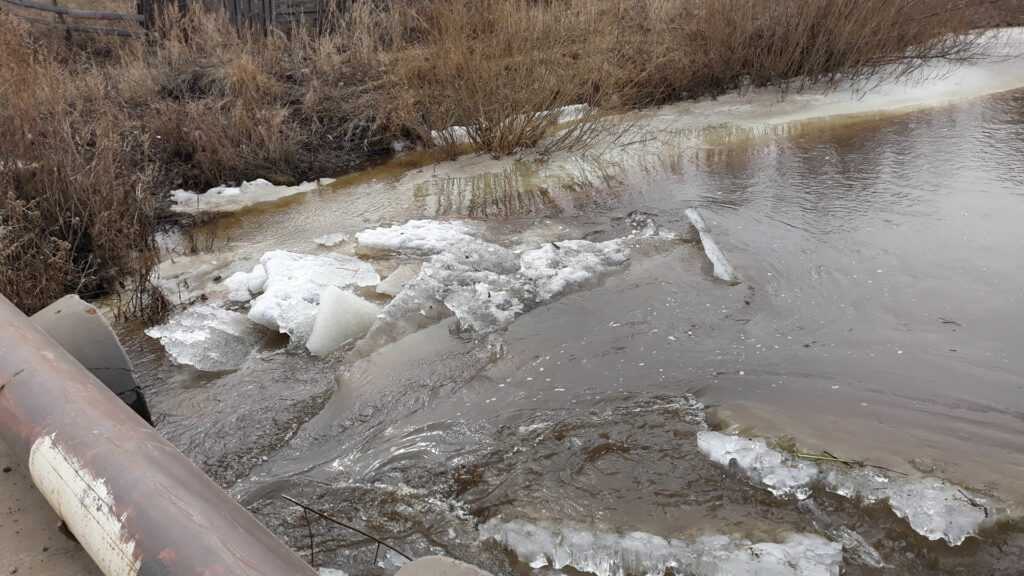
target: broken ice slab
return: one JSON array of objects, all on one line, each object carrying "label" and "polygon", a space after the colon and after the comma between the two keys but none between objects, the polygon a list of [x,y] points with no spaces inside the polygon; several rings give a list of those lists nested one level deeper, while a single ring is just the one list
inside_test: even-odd
[{"label": "broken ice slab", "polygon": [[405,285],[417,277],[421,268],[421,264],[417,263],[407,263],[401,265],[376,286],[375,290],[377,293],[393,297],[399,294]]},{"label": "broken ice slab", "polygon": [[462,243],[475,240],[471,235],[474,231],[473,226],[461,221],[411,220],[403,224],[365,230],[356,234],[357,253],[364,255],[413,254],[423,256],[435,255]]},{"label": "broken ice slab", "polygon": [[698,232],[703,249],[707,257],[713,266],[713,273],[716,278],[732,284],[739,283],[739,278],[712,236],[701,214],[694,208],[688,208],[685,213],[691,224]]},{"label": "broken ice slab", "polygon": [[914,531],[931,540],[943,540],[954,547],[996,520],[997,505],[988,499],[937,478],[915,478],[893,477],[872,468],[832,469],[823,473],[812,463],[782,453],[769,447],[763,439],[752,439],[710,431],[700,431],[698,435],[698,447],[710,460],[727,467],[733,461],[757,485],[764,487],[777,496],[794,495],[801,500],[811,495],[811,483],[821,478],[826,489],[842,496],[870,503],[885,502],[896,515],[906,520]]},{"label": "broken ice slab", "polygon": [[174,362],[191,366],[204,371],[225,371],[239,368],[259,342],[262,336],[259,329],[245,315],[204,304],[195,306],[173,316],[167,323],[147,329],[146,334],[159,340]]},{"label": "broken ice slab", "polygon": [[333,286],[327,286],[321,295],[319,307],[306,347],[315,356],[326,356],[348,342],[365,335],[375,321],[380,311],[378,306],[355,295]]},{"label": "broken ice slab", "polygon": [[862,469],[851,471],[830,471],[825,477],[825,485],[828,490],[847,497],[858,498],[867,503],[885,501],[896,515],[906,520],[914,531],[931,540],[943,540],[954,546],[961,544],[969,537],[976,534],[980,528],[994,521],[995,506],[984,497],[972,494],[959,487],[937,478],[894,478],[873,470]]},{"label": "broken ice slab", "polygon": [[628,260],[629,252],[622,242],[617,240],[596,243],[583,240],[569,240],[556,243],[548,243],[539,248],[523,252],[520,257],[521,275],[533,284],[538,300],[542,302],[547,301],[569,290],[577,288],[615,267],[622,265]]},{"label": "broken ice slab", "polygon": [[536,570],[546,568],[584,572],[604,576],[620,576],[639,574],[681,573],[705,576],[728,574],[769,574],[775,576],[839,576],[842,564],[842,547],[818,536],[805,534],[790,534],[780,543],[757,543],[725,536],[706,536],[693,540],[670,539],[644,532],[620,534],[573,526],[517,521],[507,521],[497,518],[489,521],[480,528],[480,539],[492,539],[503,545]]},{"label": "broken ice slab", "polygon": [[752,439],[710,431],[700,431],[697,436],[698,448],[711,460],[723,466],[728,466],[733,461],[758,484],[764,487],[777,496],[793,495],[799,499],[807,498],[811,493],[810,484],[818,475],[818,467],[812,463],[792,458],[769,447],[763,439]]},{"label": "broken ice slab", "polygon": [[267,277],[262,287],[262,293],[253,300],[249,312],[249,318],[256,323],[289,335],[293,343],[304,344],[310,335],[320,302],[320,295],[327,286],[334,286],[339,288],[371,286],[375,285],[381,280],[371,265],[357,258],[335,254],[317,255],[308,255],[282,251],[270,251],[261,257],[259,266],[263,267]]}]

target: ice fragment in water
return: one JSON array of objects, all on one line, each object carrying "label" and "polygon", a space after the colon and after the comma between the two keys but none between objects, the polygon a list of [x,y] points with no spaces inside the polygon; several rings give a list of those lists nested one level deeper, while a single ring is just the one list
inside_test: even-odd
[{"label": "ice fragment in water", "polygon": [[787,536],[782,543],[753,543],[724,536],[706,536],[693,541],[666,538],[643,532],[620,534],[588,530],[582,528],[492,519],[480,528],[481,539],[493,539],[515,552],[518,557],[535,569],[549,567],[559,571],[568,568],[601,576],[624,576],[628,574],[662,574],[668,571],[703,576],[738,574],[782,576],[839,576],[842,560],[842,547],[815,535],[794,534]]},{"label": "ice fragment in water", "polygon": [[380,310],[378,306],[355,295],[333,286],[329,286],[321,293],[319,308],[306,346],[311,353],[318,356],[326,356],[347,342],[363,336],[373,324]]},{"label": "ice fragment in water", "polygon": [[314,243],[321,246],[328,247],[333,247],[348,241],[349,238],[347,234],[343,233],[334,233],[332,234],[328,234],[314,239]]},{"label": "ice fragment in water", "polygon": [[473,228],[467,223],[459,221],[411,220],[403,224],[366,230],[356,234],[357,252],[364,255],[376,255],[400,253],[428,256],[440,253],[464,242],[474,241],[471,235]]},{"label": "ice fragment in water", "polygon": [[756,483],[767,489],[777,496],[795,495],[799,500],[806,498],[811,492],[809,485],[818,475],[818,467],[812,463],[790,458],[780,452],[769,448],[763,439],[751,439],[710,431],[699,431],[697,437],[698,447],[709,459],[723,466],[729,466],[731,461],[735,460],[738,466]]},{"label": "ice fragment in water", "polygon": [[319,576],[349,576],[346,572],[340,569],[320,567],[318,571]]},{"label": "ice fragment in water", "polygon": [[319,305],[321,292],[327,287],[372,286],[379,282],[379,278],[371,265],[356,258],[331,254],[314,256],[281,251],[273,251],[262,255],[260,262],[267,274],[261,294],[253,300],[249,312],[249,318],[259,324],[289,335],[295,344],[305,343],[312,329]]},{"label": "ice fragment in water", "polygon": [[227,278],[223,284],[229,289],[228,299],[235,302],[248,302],[257,294],[263,291],[267,278],[266,270],[262,264],[257,264],[251,272],[240,271]]},{"label": "ice fragment in water", "polygon": [[421,268],[421,264],[402,264],[375,288],[377,293],[394,297],[399,293],[406,284],[417,277]]},{"label": "ice fragment in water", "polygon": [[738,283],[739,279],[732,267],[726,259],[724,254],[717,244],[711,236],[706,224],[699,212],[694,208],[690,208],[685,211],[687,217],[698,233],[705,253],[710,262],[712,263],[714,276],[726,282],[733,283]]},{"label": "ice fragment in water", "polygon": [[975,534],[984,525],[991,522],[989,504],[985,498],[971,494],[956,486],[937,478],[890,478],[880,473],[868,470],[830,471],[825,478],[826,488],[835,493],[869,502],[887,501],[893,512],[908,522],[913,530],[931,540],[944,540],[951,545],[959,545],[968,537]]},{"label": "ice fragment in water", "polygon": [[202,371],[220,371],[238,369],[261,339],[260,331],[244,315],[209,305],[204,304],[195,306],[175,315],[165,324],[146,329],[146,335],[158,339],[176,363],[190,365]]},{"label": "ice fragment in water", "polygon": [[[437,236],[424,235],[423,231],[437,232],[439,228],[421,221],[413,221],[402,226],[371,230],[359,234],[360,242],[369,237],[376,250],[386,245],[398,250],[428,251],[436,249],[441,250],[424,263],[416,277],[406,283],[405,287],[384,310],[381,320],[372,329],[366,345],[372,347],[395,340],[451,313],[455,314],[462,328],[484,333],[506,326],[519,315],[533,307],[579,287],[628,260],[628,251],[620,240],[597,243],[581,240],[550,243],[518,255],[507,248],[468,236],[469,228],[459,223],[440,223],[446,231],[446,238],[457,237],[459,241],[446,244],[435,241]],[[428,243],[422,239],[427,236],[431,238]]]},{"label": "ice fragment in water", "polygon": [[535,287],[538,301],[545,302],[568,290],[578,287],[612,268],[624,264],[628,258],[628,251],[621,241],[615,240],[597,243],[581,240],[569,240],[556,243],[549,243],[539,248],[524,252],[521,256],[521,275]]}]

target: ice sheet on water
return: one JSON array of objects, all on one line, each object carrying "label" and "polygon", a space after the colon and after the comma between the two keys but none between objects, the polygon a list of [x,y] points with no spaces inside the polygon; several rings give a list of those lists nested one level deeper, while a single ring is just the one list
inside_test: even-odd
[{"label": "ice sheet on water", "polygon": [[706,536],[693,541],[666,538],[643,532],[620,534],[591,530],[579,527],[529,523],[521,521],[505,521],[499,518],[491,520],[479,528],[481,539],[494,539],[514,552],[518,557],[535,569],[548,568],[559,570],[569,568],[602,576],[624,576],[628,574],[663,574],[670,569],[674,572],[698,575],[743,574],[770,576],[838,576],[842,562],[842,546],[813,535],[791,534],[781,543],[753,543],[724,536]]},{"label": "ice sheet on water", "polygon": [[326,356],[347,342],[363,336],[370,328],[376,319],[380,310],[378,306],[359,297],[334,286],[327,286],[321,294],[320,303],[306,347],[315,356]]},{"label": "ice sheet on water", "polygon": [[713,238],[701,214],[694,208],[690,208],[685,211],[687,217],[699,235],[702,246],[707,257],[712,264],[714,276],[728,283],[739,283],[739,278],[727,260],[724,254]]},{"label": "ice sheet on water", "polygon": [[192,307],[172,317],[167,323],[147,329],[146,334],[159,340],[176,363],[190,365],[202,371],[220,371],[238,369],[261,339],[260,330],[242,314],[226,310],[215,306],[204,304]]},{"label": "ice sheet on water", "polygon": [[240,186],[220,186],[213,188],[202,194],[179,189],[171,192],[172,204],[172,211],[186,213],[219,212],[229,212],[264,202],[268,202],[294,195],[312,191],[335,180],[328,178],[323,178],[316,181],[305,182],[295,186],[276,185],[264,179],[243,182]]},{"label": "ice sheet on water", "polygon": [[474,229],[470,224],[461,221],[411,220],[403,224],[366,230],[356,234],[357,252],[364,255],[382,255],[399,253],[426,256],[437,254],[463,242],[475,241],[472,235]]},{"label": "ice sheet on water", "polygon": [[628,251],[620,240],[614,240],[597,243],[581,240],[570,240],[556,243],[548,243],[536,249],[523,252],[520,258],[522,275],[535,286],[538,301],[544,302],[568,290],[575,288],[607,270],[625,263],[628,259]]},{"label": "ice sheet on water", "polygon": [[259,324],[289,335],[293,343],[304,344],[311,333],[320,302],[320,294],[330,285],[338,288],[372,286],[379,282],[379,277],[371,265],[357,258],[335,254],[309,255],[277,250],[265,253],[247,280],[258,278],[260,266],[267,276],[261,288],[261,294],[253,299],[248,315],[251,320]]},{"label": "ice sheet on water", "polygon": [[811,492],[809,484],[818,476],[818,467],[812,463],[792,458],[769,447],[763,439],[752,439],[711,431],[702,431],[697,434],[698,447],[709,459],[723,466],[729,466],[731,461],[735,460],[738,466],[756,483],[767,489],[777,496],[793,495],[800,499],[808,497]]},{"label": "ice sheet on water", "polygon": [[951,545],[958,545],[990,521],[994,506],[986,498],[972,494],[961,488],[937,478],[893,478],[876,471],[863,469],[852,471],[830,471],[825,477],[826,488],[843,496],[860,499],[868,503],[886,501],[896,515],[906,520],[915,531],[931,540],[944,540]]},{"label": "ice sheet on water", "polygon": [[763,439],[751,439],[710,431],[700,431],[698,435],[698,448],[710,459],[726,467],[733,460],[754,483],[767,489],[777,496],[793,495],[802,500],[811,494],[811,483],[821,478],[826,489],[837,494],[869,503],[885,501],[896,515],[906,520],[914,531],[932,540],[944,540],[954,547],[992,521],[997,507],[993,502],[940,479],[893,477],[870,468],[820,470],[813,463],[790,457],[769,447]]},{"label": "ice sheet on water", "polygon": [[577,239],[549,244],[519,253],[472,236],[472,228],[461,222],[412,221],[403,225],[364,231],[356,235],[363,250],[434,254],[384,310],[381,319],[371,331],[367,345],[379,345],[399,338],[449,314],[456,315],[462,328],[484,333],[501,328],[532,307],[551,300],[570,290],[575,289],[628,260],[628,250],[622,241],[592,242]]}]

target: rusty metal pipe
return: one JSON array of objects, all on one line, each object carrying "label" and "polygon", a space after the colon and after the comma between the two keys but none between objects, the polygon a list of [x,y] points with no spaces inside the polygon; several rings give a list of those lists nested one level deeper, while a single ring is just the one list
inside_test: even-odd
[{"label": "rusty metal pipe", "polygon": [[67,352],[0,295],[0,436],[27,464],[33,482],[106,576],[313,576],[314,571],[112,393]]}]

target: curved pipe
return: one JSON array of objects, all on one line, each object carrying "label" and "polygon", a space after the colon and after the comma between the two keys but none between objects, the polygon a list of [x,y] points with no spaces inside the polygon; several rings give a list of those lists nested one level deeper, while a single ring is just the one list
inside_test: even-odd
[{"label": "curved pipe", "polygon": [[18,456],[28,461],[31,479],[106,576],[315,576],[314,571],[129,408],[70,355],[10,303],[0,295],[0,436]]}]

